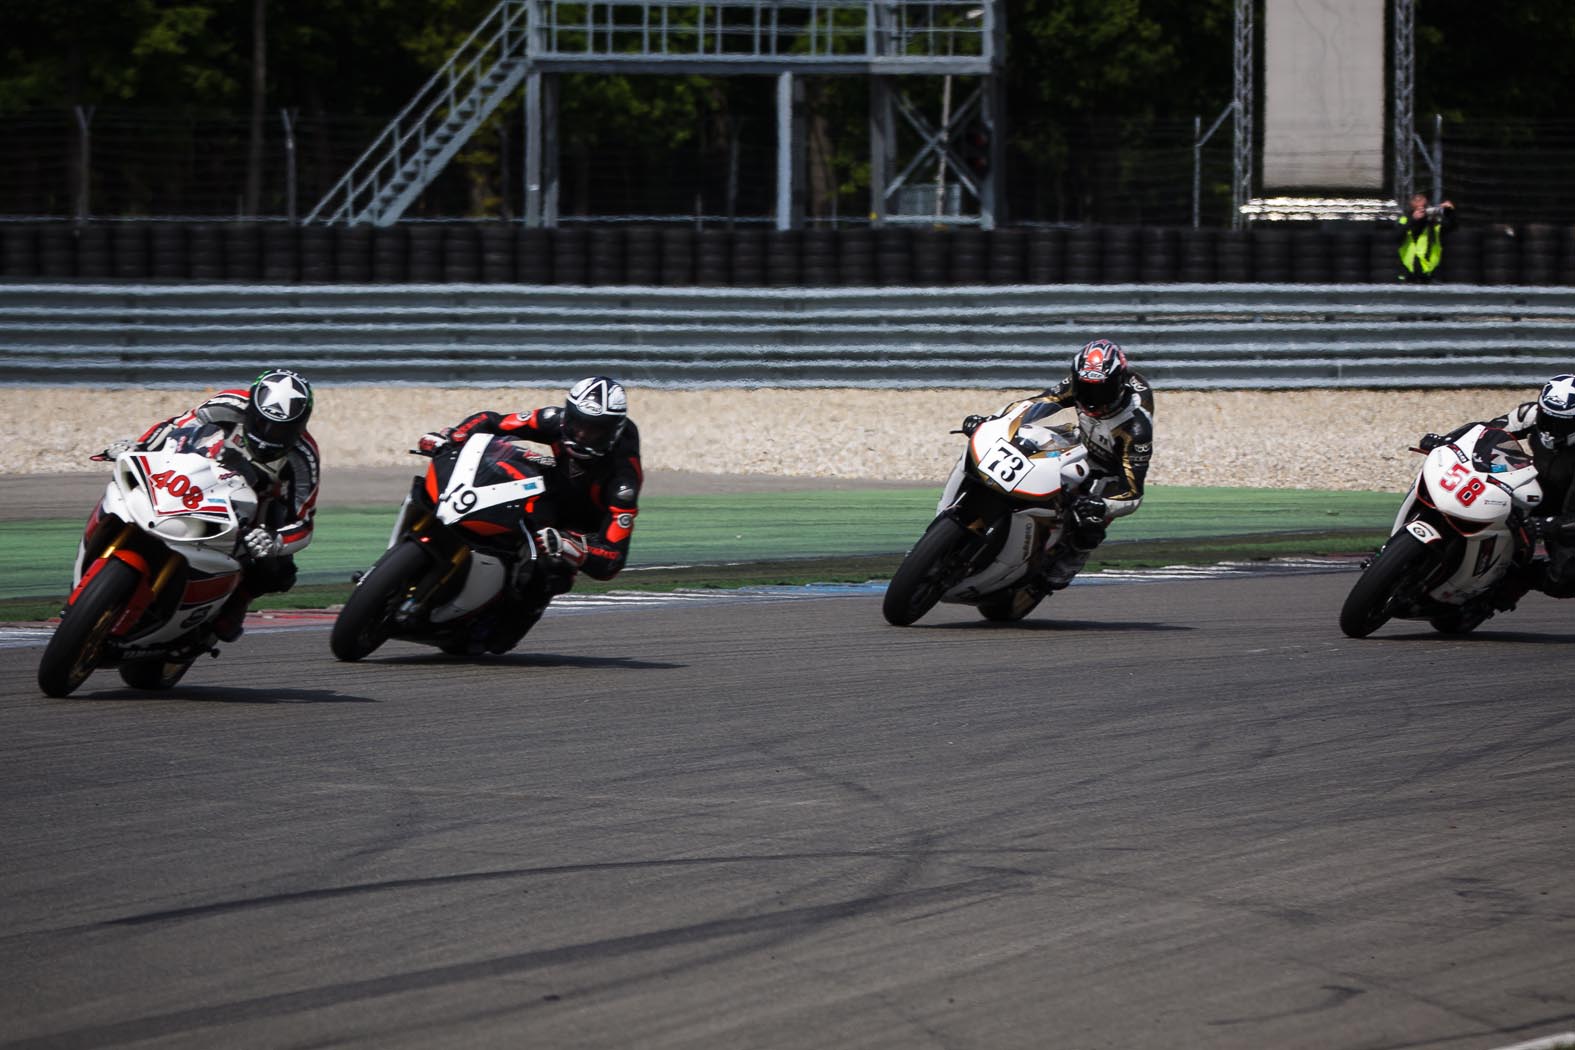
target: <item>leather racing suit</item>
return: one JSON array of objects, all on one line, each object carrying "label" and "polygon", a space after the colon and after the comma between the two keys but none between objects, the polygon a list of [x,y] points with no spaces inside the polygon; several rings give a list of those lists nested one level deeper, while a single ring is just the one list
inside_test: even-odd
[{"label": "leather racing suit", "polygon": [[[465,419],[448,434],[451,441],[462,442],[475,433],[491,433],[551,446],[555,462],[548,472],[561,518],[553,527],[572,532],[585,557],[574,569],[599,580],[610,580],[622,570],[627,559],[642,481],[638,430],[632,420],[626,423],[620,436],[605,455],[586,461],[569,456],[561,441],[562,406],[547,406],[525,413],[478,412]],[[573,585],[570,573],[564,590]]]},{"label": "leather racing suit", "polygon": [[[1110,521],[1135,512],[1141,503],[1152,453],[1154,404],[1152,388],[1138,372],[1128,372],[1125,392],[1110,410],[1094,415],[1076,404],[1070,376],[1033,399],[1037,404],[1024,415],[1024,422],[1045,420],[1068,408],[1076,409],[1078,429],[1089,451],[1090,474],[1081,492],[1103,502],[1103,515],[1075,516],[1068,550],[1046,569],[1045,581],[1053,591],[1067,585],[1103,541]],[[1074,506],[1087,506],[1081,500]]]}]

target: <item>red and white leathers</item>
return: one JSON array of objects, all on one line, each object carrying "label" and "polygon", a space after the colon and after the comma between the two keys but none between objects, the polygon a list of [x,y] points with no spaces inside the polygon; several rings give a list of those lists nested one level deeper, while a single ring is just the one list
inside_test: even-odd
[{"label": "red and white leathers", "polygon": [[288,557],[310,544],[320,484],[320,456],[316,441],[304,431],[283,458],[270,462],[259,462],[248,450],[242,438],[242,425],[249,396],[247,389],[232,389],[218,392],[189,412],[154,425],[138,439],[137,446],[146,449],[160,448],[170,432],[180,428],[211,423],[218,429],[210,455],[216,458],[222,445],[234,448],[266,475],[269,484],[259,491],[259,522],[279,538],[278,557]]},{"label": "red and white leathers", "polygon": [[555,460],[551,473],[561,520],[553,525],[566,533],[575,553],[568,560],[572,567],[598,580],[610,580],[625,566],[643,479],[637,426],[629,420],[609,450],[602,456],[582,460],[569,455],[562,443],[562,406],[550,406],[528,411],[505,414],[489,411],[477,412],[456,426],[448,435],[451,441],[462,442],[475,433],[493,433],[550,446]]}]

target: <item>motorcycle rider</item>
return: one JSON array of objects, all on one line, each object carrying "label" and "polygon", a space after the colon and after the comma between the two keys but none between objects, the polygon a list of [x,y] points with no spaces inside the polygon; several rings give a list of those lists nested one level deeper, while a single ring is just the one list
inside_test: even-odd
[{"label": "motorcycle rider", "polygon": [[192,426],[201,427],[187,449],[240,468],[259,497],[258,522],[243,535],[241,556],[247,564],[239,585],[216,615],[213,626],[217,638],[230,643],[242,636],[248,604],[257,596],[291,590],[298,574],[293,556],[310,544],[320,481],[320,456],[316,442],[306,430],[314,402],[311,386],[301,374],[287,369],[271,369],[260,374],[247,389],[223,389],[189,411],[151,426],[139,439],[120,439],[106,448],[99,458],[111,459],[128,450],[159,450],[176,430]]},{"label": "motorcycle rider", "polygon": [[[1575,374],[1563,373],[1552,377],[1543,385],[1536,400],[1524,402],[1503,415],[1482,424],[1508,431],[1529,446],[1543,495],[1541,516],[1530,516],[1523,522],[1527,549],[1533,549],[1539,537],[1547,546],[1549,557],[1544,567],[1540,562],[1525,564],[1508,576],[1495,599],[1495,607],[1505,611],[1514,607],[1516,601],[1533,587],[1556,598],[1575,597],[1575,395]],[[1466,423],[1445,435],[1427,433],[1417,443],[1424,452],[1454,441],[1479,423]]]},{"label": "motorcycle rider", "polygon": [[[419,451],[434,456],[450,443],[461,443],[475,433],[491,433],[550,446],[553,455],[547,473],[561,518],[557,524],[539,529],[534,538],[550,569],[544,594],[531,592],[532,573],[517,571],[514,582],[516,594],[526,602],[527,627],[538,618],[551,597],[569,591],[580,571],[598,580],[610,580],[622,570],[627,558],[643,479],[638,428],[628,415],[625,387],[609,377],[597,375],[581,379],[570,388],[564,403],[506,414],[493,411],[479,411],[453,427],[429,433],[420,438]],[[518,567],[526,570],[532,563],[522,557]]]},{"label": "motorcycle rider", "polygon": [[[1043,570],[1042,579],[1049,592],[1065,588],[1105,538],[1109,522],[1138,510],[1152,453],[1154,404],[1152,390],[1142,375],[1131,369],[1124,350],[1112,340],[1096,337],[1076,352],[1068,376],[1032,400],[1038,403],[1023,416],[1024,423],[1046,419],[1068,408],[1075,408],[1077,426],[1089,453],[1090,475],[1072,501],[1068,548]],[[961,430],[969,436],[986,417],[976,415],[965,418]]]}]

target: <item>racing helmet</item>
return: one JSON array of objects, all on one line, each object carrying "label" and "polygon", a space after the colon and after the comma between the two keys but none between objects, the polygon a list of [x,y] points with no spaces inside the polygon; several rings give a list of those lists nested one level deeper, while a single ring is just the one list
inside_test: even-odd
[{"label": "racing helmet", "polygon": [[1084,345],[1075,356],[1071,372],[1073,397],[1079,409],[1089,415],[1097,417],[1107,414],[1119,407],[1126,393],[1129,371],[1125,353],[1119,345],[1107,339],[1096,339]]},{"label": "racing helmet", "polygon": [[588,460],[603,457],[620,438],[627,423],[627,396],[621,384],[605,376],[592,376],[578,381],[569,390],[561,419],[561,442],[566,453],[575,459]]},{"label": "racing helmet", "polygon": [[1540,429],[1560,437],[1567,437],[1575,433],[1575,374],[1566,373],[1553,376],[1543,387],[1537,400],[1537,423]]},{"label": "racing helmet", "polygon": [[266,463],[282,459],[306,429],[313,405],[312,389],[306,379],[292,370],[274,369],[262,373],[251,385],[242,423],[241,437],[243,445],[256,460]]}]

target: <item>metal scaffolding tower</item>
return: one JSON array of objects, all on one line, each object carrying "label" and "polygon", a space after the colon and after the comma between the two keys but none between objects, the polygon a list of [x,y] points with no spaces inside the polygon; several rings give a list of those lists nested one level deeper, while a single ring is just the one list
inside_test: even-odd
[{"label": "metal scaffolding tower", "polygon": [[1414,0],[1393,0],[1392,17],[1393,120],[1392,141],[1393,163],[1393,190],[1396,201],[1403,204],[1410,197],[1413,185],[1414,89]]},{"label": "metal scaffolding tower", "polygon": [[[526,222],[554,226],[558,219],[558,76],[572,72],[689,75],[763,75],[776,77],[777,155],[776,226],[793,229],[803,222],[802,78],[809,75],[863,75],[871,81],[870,141],[873,221],[935,221],[994,225],[1000,216],[996,182],[1005,157],[1001,66],[1004,39],[998,0],[721,0],[698,4],[669,0],[502,0],[308,216],[306,222],[393,224],[507,96],[523,87],[526,131],[525,162]],[[902,91],[897,77],[943,77],[948,103],[955,78],[968,78],[967,96],[932,122]],[[948,179],[968,195],[974,207],[912,213],[904,206],[915,172],[928,162],[934,165],[937,202]],[[989,160],[977,168],[963,162],[956,144],[965,128],[981,138]],[[917,133],[921,146],[899,171],[898,116]]]},{"label": "metal scaffolding tower", "polygon": [[1234,104],[1232,228],[1240,227],[1243,211],[1252,196],[1254,141],[1255,54],[1254,47],[1255,35],[1254,14],[1257,0],[1236,0],[1234,30]]},{"label": "metal scaffolding tower", "polygon": [[[1233,227],[1240,227],[1244,216],[1274,213],[1274,202],[1256,200],[1253,193],[1255,142],[1254,105],[1257,87],[1255,11],[1264,0],[1236,0],[1234,23],[1234,72]],[[1392,191],[1395,202],[1404,202],[1412,191],[1414,180],[1414,150],[1421,145],[1414,129],[1414,88],[1415,66],[1414,23],[1416,0],[1391,0],[1391,33],[1389,58],[1392,80],[1390,100],[1392,127],[1390,144],[1393,173]],[[1329,201],[1290,200],[1288,211],[1306,213],[1322,211],[1328,215],[1369,218],[1393,214],[1390,202],[1377,200]]]}]

